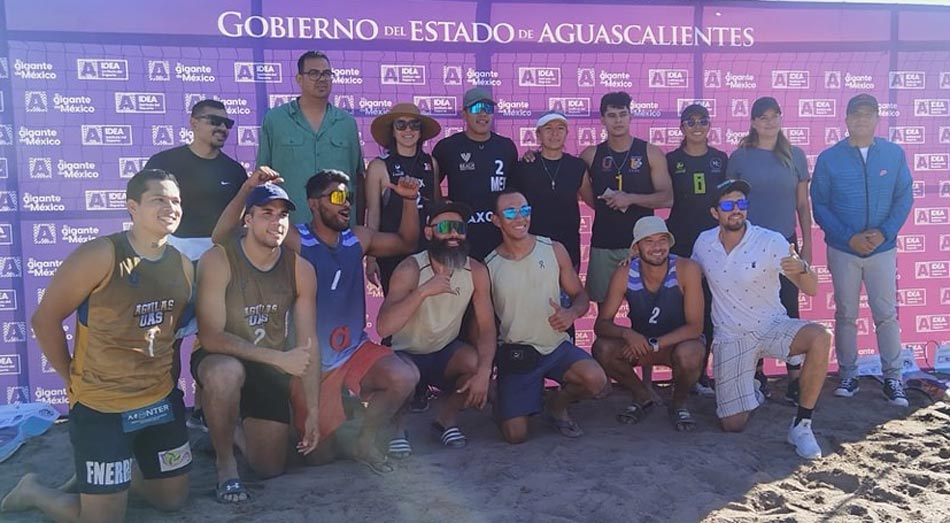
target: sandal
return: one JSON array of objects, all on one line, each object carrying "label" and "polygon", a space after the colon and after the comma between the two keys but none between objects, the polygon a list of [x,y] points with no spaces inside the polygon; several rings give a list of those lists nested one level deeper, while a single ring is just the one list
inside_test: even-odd
[{"label": "sandal", "polygon": [[689,432],[695,429],[696,425],[695,421],[688,410],[685,408],[680,408],[676,409],[670,409],[670,416],[676,430],[682,432]]},{"label": "sandal", "polygon": [[432,422],[432,428],[434,435],[438,437],[440,441],[444,446],[454,448],[461,448],[465,447],[467,443],[467,439],[457,426],[444,427],[437,422]]},{"label": "sandal", "polygon": [[380,458],[368,458],[353,456],[353,460],[367,467],[374,473],[383,476],[393,473],[395,469],[388,461],[388,460],[384,455]]},{"label": "sandal", "polygon": [[232,478],[219,485],[214,491],[215,498],[219,503],[226,504],[234,504],[246,501],[251,498],[247,490],[238,478]]},{"label": "sandal", "polygon": [[584,435],[583,430],[574,421],[569,419],[565,420],[556,418],[552,415],[546,412],[542,413],[542,420],[551,425],[562,435],[569,438],[577,438]]},{"label": "sandal", "polygon": [[404,432],[402,436],[396,437],[390,440],[387,455],[395,459],[406,459],[412,455],[412,448],[408,438],[408,433]]},{"label": "sandal", "polygon": [[644,420],[655,404],[652,400],[641,404],[633,401],[624,411],[617,415],[618,422],[625,424],[636,424]]}]

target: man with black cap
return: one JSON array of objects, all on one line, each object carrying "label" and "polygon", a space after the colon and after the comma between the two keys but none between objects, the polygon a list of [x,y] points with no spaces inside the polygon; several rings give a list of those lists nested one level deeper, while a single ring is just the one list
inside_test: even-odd
[{"label": "man with black cap", "polygon": [[475,87],[464,93],[462,115],[465,122],[465,130],[443,139],[435,147],[432,154],[440,168],[440,176],[448,179],[448,199],[469,205],[474,210],[469,220],[468,239],[471,245],[471,257],[481,260],[501,242],[501,236],[491,221],[494,196],[506,188],[508,178],[517,160],[517,150],[512,140],[492,132],[493,115],[496,105],[489,92],[481,87]]},{"label": "man with black cap", "polygon": [[[428,244],[427,250],[409,257],[397,267],[390,284],[390,290],[380,309],[377,321],[377,331],[380,336],[392,336],[392,349],[415,365],[420,374],[420,385],[436,387],[445,393],[442,408],[432,426],[434,435],[447,447],[458,448],[465,446],[466,438],[456,424],[457,413],[464,407],[483,408],[486,402],[495,351],[496,333],[490,290],[489,273],[484,265],[468,256],[467,225],[471,212],[466,205],[449,201],[433,208],[424,231]],[[390,442],[389,455],[398,458],[408,457],[412,452],[401,411],[396,417],[397,437]],[[466,310],[471,304],[479,335],[472,345],[461,340],[459,336]]]},{"label": "man with black cap", "polygon": [[[386,113],[374,119],[371,126],[371,133],[374,139],[384,150],[380,156],[370,162],[367,169],[367,227],[384,232],[396,232],[399,227],[403,205],[402,199],[392,193],[387,187],[391,184],[397,184],[400,177],[409,177],[419,180],[420,194],[417,203],[420,224],[424,224],[429,209],[439,195],[438,165],[423,149],[423,143],[441,133],[441,126],[432,118],[421,114],[418,107],[411,103],[401,103],[395,105]],[[382,287],[384,294],[388,293],[390,279],[395,269],[406,256],[378,258],[366,256],[366,272],[368,280]],[[418,245],[416,252],[424,246]]]},{"label": "man with black cap", "polygon": [[884,396],[891,404],[904,407],[909,406],[902,380],[902,351],[896,305],[896,236],[907,218],[913,202],[911,176],[904,151],[897,145],[874,135],[878,120],[878,101],[870,94],[858,94],[848,102],[846,121],[849,136],[818,155],[811,188],[815,219],[826,235],[828,269],[832,276],[835,304],[835,345],[841,381],[835,391],[837,397],[851,397],[858,391],[857,372],[857,332],[855,324],[859,310],[859,298],[863,281],[873,317],[884,378]]},{"label": "man with black cap", "polygon": [[712,315],[714,326],[713,354],[716,385],[717,413],[724,431],[737,432],[744,430],[750,414],[764,400],[754,383],[756,361],[764,355],[779,359],[797,355],[806,356],[800,378],[800,400],[797,414],[788,432],[787,441],[794,446],[799,456],[809,459],[821,457],[821,450],[811,429],[811,417],[826,375],[832,334],[820,324],[789,318],[779,298],[779,274],[783,274],[806,294],[815,296],[818,277],[781,234],[746,222],[750,186],[745,180],[727,180],[717,187],[718,197],[710,211],[719,226],[701,233],[694,246],[693,257],[701,265],[713,296]]},{"label": "man with black cap", "polygon": [[[677,431],[691,431],[696,424],[686,406],[686,401],[703,368],[705,349],[703,335],[704,305],[701,270],[695,260],[670,254],[670,250],[675,242],[663,219],[655,216],[644,216],[635,223],[632,250],[635,256],[629,263],[619,266],[611,277],[605,301],[599,308],[594,330],[598,337],[592,348],[592,353],[610,377],[633,394],[633,403],[616,417],[623,423],[639,423],[654,404],[650,392],[632,369],[638,365],[665,365],[672,368],[674,384],[670,415]],[[631,328],[619,326],[614,319],[624,299],[628,302]]]},{"label": "man with black cap", "polygon": [[[297,445],[298,453],[309,454],[319,443],[318,418],[321,362],[316,333],[316,277],[313,267],[283,244],[290,227],[289,214],[296,207],[282,187],[270,183],[260,184],[266,177],[254,175],[245,182],[239,195],[246,195],[243,234],[233,234],[204,254],[199,264],[197,309],[201,343],[191,357],[192,373],[203,388],[207,423],[216,454],[217,484],[215,495],[220,503],[235,503],[247,500],[249,493],[240,480],[233,448],[236,422],[240,420],[245,438],[244,451],[251,469],[264,478],[280,475],[285,469],[291,417],[290,386],[292,376],[300,376],[307,391],[308,421]],[[295,347],[285,351],[291,315],[296,335]]]}]

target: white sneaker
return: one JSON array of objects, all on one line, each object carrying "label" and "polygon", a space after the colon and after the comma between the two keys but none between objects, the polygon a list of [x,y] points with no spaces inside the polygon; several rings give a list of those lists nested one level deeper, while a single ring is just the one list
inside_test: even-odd
[{"label": "white sneaker", "polygon": [[822,457],[822,452],[812,431],[810,419],[804,419],[796,426],[793,421],[788,433],[787,442],[796,447],[796,453],[801,457],[807,459],[816,459]]}]

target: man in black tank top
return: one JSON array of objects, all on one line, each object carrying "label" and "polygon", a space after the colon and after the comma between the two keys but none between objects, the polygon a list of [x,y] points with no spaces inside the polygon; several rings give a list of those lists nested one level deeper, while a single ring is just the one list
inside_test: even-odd
[{"label": "man in black tank top", "polygon": [[463,115],[466,125],[465,130],[442,140],[434,147],[432,155],[439,165],[441,177],[448,178],[448,199],[469,205],[474,210],[469,222],[468,236],[471,246],[470,256],[480,261],[500,243],[501,236],[491,220],[495,195],[506,188],[507,180],[517,160],[517,149],[512,141],[491,131],[495,103],[488,91],[479,86],[466,92],[463,98]]},{"label": "man in black tank top", "polygon": [[[438,164],[421,148],[424,142],[438,135],[442,127],[433,119],[422,114],[415,104],[401,103],[393,106],[389,112],[374,119],[371,128],[371,133],[378,144],[385,149],[381,155],[368,164],[366,185],[367,217],[366,224],[369,228],[383,232],[397,232],[401,221],[403,201],[388,189],[388,184],[397,184],[400,177],[409,177],[419,180],[420,192],[417,204],[420,227],[427,222],[428,211],[440,196],[438,170]],[[371,283],[382,287],[384,295],[388,295],[389,281],[397,266],[406,255],[378,258],[366,255],[366,277]],[[420,242],[413,252],[420,252],[424,247],[424,236],[420,230]]]},{"label": "man in black tank top", "polygon": [[633,225],[642,216],[652,215],[654,209],[670,207],[673,201],[672,187],[664,154],[659,148],[630,135],[630,109],[631,97],[625,91],[605,94],[600,103],[601,120],[607,132],[608,140],[596,146],[588,146],[580,156],[588,164],[593,194],[596,199],[586,286],[591,300],[600,303],[605,299],[609,281],[617,265],[627,259]]},{"label": "man in black tank top", "polygon": [[[281,475],[285,468],[290,426],[290,386],[292,377],[299,376],[307,393],[308,421],[296,449],[304,456],[314,450],[319,442],[318,415],[321,360],[316,336],[316,276],[312,266],[283,245],[290,227],[289,216],[295,205],[280,186],[267,183],[253,188],[247,197],[243,237],[232,237],[205,253],[200,260],[197,307],[201,347],[192,354],[192,372],[204,389],[205,413],[216,455],[217,485],[215,492],[219,503],[236,503],[248,499],[248,493],[240,480],[233,450],[235,426],[240,419],[246,439],[245,454],[252,470],[263,478]],[[285,350],[291,316],[296,336],[296,346]],[[244,192],[262,179],[256,175],[245,182]]]},{"label": "man in black tank top", "polygon": [[[597,338],[592,348],[592,353],[610,377],[633,393],[633,403],[617,416],[621,423],[636,423],[642,420],[653,405],[651,394],[632,368],[638,365],[664,365],[673,368],[674,387],[670,414],[676,431],[690,431],[696,426],[693,418],[685,407],[689,392],[699,377],[704,360],[705,344],[702,339],[704,302],[701,284],[701,269],[693,260],[669,255],[675,240],[660,217],[648,216],[639,219],[634,228],[633,253],[637,256],[629,264],[617,267],[610,281],[606,299],[599,308],[594,330]],[[631,328],[616,325],[615,317],[624,298],[628,302]]]}]

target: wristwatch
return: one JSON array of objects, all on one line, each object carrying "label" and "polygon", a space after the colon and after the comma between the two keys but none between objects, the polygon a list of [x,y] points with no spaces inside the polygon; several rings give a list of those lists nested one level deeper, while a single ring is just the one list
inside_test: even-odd
[{"label": "wristwatch", "polygon": [[652,337],[648,339],[648,342],[651,346],[654,353],[658,352],[660,348],[660,346],[658,338]]}]

